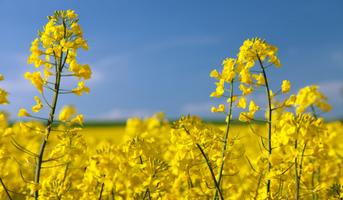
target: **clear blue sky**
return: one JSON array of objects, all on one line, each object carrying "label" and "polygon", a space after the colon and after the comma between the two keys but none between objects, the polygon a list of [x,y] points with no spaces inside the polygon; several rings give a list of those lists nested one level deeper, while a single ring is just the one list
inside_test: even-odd
[{"label": "clear blue sky", "polygon": [[0,20],[1,24],[0,41],[0,73],[4,74],[7,80],[0,85],[10,91],[11,105],[1,106],[15,117],[18,109],[22,107],[29,108],[33,103],[34,88],[23,77],[24,72],[34,68],[26,63],[31,41],[35,38],[37,32],[46,22],[46,16],[52,14],[54,10],[65,9],[74,9],[79,15],[81,25],[89,42],[90,50],[81,54],[80,63],[89,63],[94,71],[94,78],[89,84],[92,90],[90,94],[81,97],[67,96],[62,99],[63,103],[74,104],[89,119],[121,119],[134,115],[145,116],[158,111],[165,111],[168,117],[177,117],[182,114],[197,114],[206,118],[217,116],[209,112],[210,106],[216,102],[208,97],[215,85],[208,75],[213,68],[219,69],[222,60],[226,57],[235,56],[239,47],[244,39],[259,36],[279,47],[279,55],[283,66],[278,70],[273,70],[271,79],[273,88],[277,88],[282,79],[289,79],[293,84],[293,91],[309,84],[319,84],[329,98],[335,109],[328,117],[343,117],[343,99],[342,95],[343,75],[343,0],[323,1],[225,1],[145,0],[101,0],[97,1],[85,0],[64,1],[60,0],[34,0],[30,1],[0,0]]}]

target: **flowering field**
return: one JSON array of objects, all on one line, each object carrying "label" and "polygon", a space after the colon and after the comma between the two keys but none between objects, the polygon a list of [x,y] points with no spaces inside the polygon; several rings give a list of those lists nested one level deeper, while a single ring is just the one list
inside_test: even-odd
[{"label": "flowering field", "polygon": [[[32,42],[28,63],[34,66],[23,76],[36,88],[39,95],[33,97],[36,103],[30,108],[21,108],[18,112],[19,121],[10,124],[5,113],[0,114],[0,164],[1,199],[222,199],[343,199],[343,124],[339,122],[328,122],[321,116],[332,109],[326,97],[316,85],[307,86],[291,95],[291,84],[287,77],[280,83],[278,88],[272,88],[269,77],[273,76],[272,71],[281,67],[277,47],[260,38],[246,39],[239,49],[238,55],[224,59],[221,69],[215,69],[208,75],[215,81],[214,90],[210,95],[219,105],[208,109],[216,115],[222,116],[222,125],[208,124],[196,116],[188,115],[169,122],[162,112],[145,119],[129,118],[125,127],[84,127],[84,116],[78,113],[76,108],[60,100],[61,95],[82,95],[91,91],[86,82],[92,78],[92,68],[87,64],[80,64],[77,59],[79,50],[88,50],[88,45],[79,22],[78,16],[73,10],[59,11],[48,17],[48,22]],[[0,89],[1,104],[8,104],[8,92]],[[264,103],[260,103],[253,97],[257,92],[263,95]],[[57,110],[57,105],[65,105],[61,110]]]}]

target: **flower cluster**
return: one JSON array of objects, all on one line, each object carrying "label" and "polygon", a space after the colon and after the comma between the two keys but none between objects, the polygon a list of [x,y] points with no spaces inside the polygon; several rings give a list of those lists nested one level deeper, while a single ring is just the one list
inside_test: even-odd
[{"label": "flower cluster", "polygon": [[48,17],[49,21],[48,22],[39,33],[39,37],[33,41],[30,48],[31,54],[28,59],[28,63],[33,65],[38,69],[43,68],[42,71],[28,72],[25,74],[25,78],[31,81],[32,83],[40,93],[43,93],[44,88],[52,90],[55,89],[49,80],[53,77],[57,78],[62,77],[74,76],[78,79],[78,83],[76,87],[70,91],[63,90],[64,93],[71,92],[81,96],[84,92],[89,93],[89,88],[85,84],[85,80],[90,79],[92,72],[90,66],[86,64],[79,64],[76,58],[77,56],[77,51],[81,48],[88,51],[88,46],[87,42],[83,37],[83,32],[78,22],[79,20],[77,14],[72,10],[68,10],[66,11],[56,11],[54,15]]},{"label": "flower cluster", "polygon": [[[232,109],[235,107],[249,110],[240,112],[238,119],[243,122],[248,122],[252,133],[259,138],[257,142],[261,148],[261,152],[253,163],[247,156],[249,164],[252,168],[253,174],[258,180],[258,186],[252,196],[256,199],[274,198],[278,199],[289,198],[298,199],[305,196],[318,198],[319,196],[323,197],[327,194],[323,190],[323,183],[328,184],[333,184],[339,180],[328,179],[322,183],[317,177],[323,172],[320,165],[326,166],[327,159],[334,159],[339,157],[333,147],[332,140],[336,135],[334,131],[328,131],[328,127],[323,118],[319,118],[320,112],[329,112],[331,107],[327,102],[327,98],[321,93],[315,85],[302,88],[297,94],[285,95],[291,91],[291,84],[289,80],[283,80],[280,89],[273,92],[268,77],[267,70],[272,65],[280,67],[280,62],[277,56],[277,48],[258,38],[246,40],[240,48],[237,58],[228,58],[223,61],[223,70],[221,74],[214,70],[209,75],[218,80],[216,90],[210,97],[225,97],[227,104],[222,104],[211,109],[212,112],[226,112],[227,118],[232,119]],[[260,87],[264,88],[267,104],[258,105],[252,100],[248,103],[248,98],[252,99],[253,92],[258,92]],[[255,113],[265,106],[265,119],[255,118]],[[222,74],[227,73],[228,69],[232,75],[230,80],[226,81]],[[339,167],[332,167],[333,174],[340,174]],[[262,123],[266,125],[267,130],[261,131],[261,126],[256,123]],[[335,160],[336,166],[342,166],[342,160]],[[227,120],[227,127],[230,127],[231,120]],[[241,94],[234,93],[237,88]],[[285,191],[284,195],[279,191]],[[240,85],[234,87],[235,83]]]},{"label": "flower cluster", "polygon": [[[60,197],[69,190],[70,184],[70,175],[74,174],[75,163],[79,159],[74,155],[84,152],[85,142],[79,132],[83,123],[83,114],[77,114],[76,109],[72,106],[66,106],[62,108],[56,120],[55,114],[57,109],[59,97],[64,94],[75,94],[79,96],[85,92],[89,93],[90,89],[85,85],[85,81],[91,78],[92,73],[89,65],[85,64],[79,64],[76,58],[79,49],[88,50],[88,46],[86,41],[83,37],[83,33],[78,21],[78,15],[72,10],[65,11],[56,11],[53,16],[48,16],[48,22],[38,34],[38,38],[33,41],[30,48],[31,54],[28,59],[28,63],[34,65],[37,70],[33,72],[25,72],[24,78],[30,80],[41,96],[34,96],[35,104],[31,107],[32,113],[21,107],[18,113],[18,117],[23,117],[30,118],[34,120],[44,120],[46,124],[34,125],[21,121],[20,126],[31,131],[40,145],[30,148],[22,145],[15,133],[12,137],[12,142],[17,149],[27,154],[27,158],[30,162],[34,169],[34,176],[29,179],[28,194],[35,199],[52,198],[62,199]],[[75,77],[77,82],[75,88],[67,89],[62,88],[64,84],[69,77]],[[47,118],[39,116],[39,112],[45,107],[49,113]],[[47,179],[45,171],[46,167],[56,168]],[[55,143],[51,141],[51,137],[57,137],[58,139]],[[46,178],[41,181],[41,177]]]},{"label": "flower cluster", "polygon": [[[6,113],[0,111],[0,199],[58,199],[62,200],[77,199],[235,199],[343,199],[343,153],[342,136],[343,124],[339,122],[326,122],[321,116],[322,112],[327,112],[332,108],[317,86],[307,86],[292,95],[290,80],[283,80],[276,92],[271,89],[269,67],[273,65],[278,69],[281,65],[277,55],[278,49],[260,38],[247,39],[242,45],[236,58],[228,58],[223,61],[223,68],[220,72],[213,70],[209,75],[216,80],[216,89],[210,96],[225,101],[211,108],[212,112],[226,114],[225,125],[206,123],[196,116],[183,116],[173,122],[169,122],[162,112],[145,119],[135,118],[128,119],[125,127],[112,127],[105,138],[106,128],[82,128],[84,117],[71,105],[62,106],[59,112],[60,96],[69,93],[79,95],[89,92],[89,88],[85,86],[85,81],[91,78],[91,70],[89,65],[77,63],[77,50],[88,48],[75,12],[71,10],[57,11],[32,43],[31,54],[28,61],[38,69],[34,72],[27,72],[25,75],[39,92],[39,96],[34,96],[34,103],[30,111],[23,108],[19,110],[18,116],[31,119],[10,124]],[[63,89],[66,79],[72,77],[76,85],[74,89]],[[0,89],[0,104],[8,103],[6,91]],[[256,100],[254,95],[261,90],[265,92],[264,103]],[[42,117],[44,108],[49,113],[47,118]],[[240,124],[232,124],[235,119],[241,120]],[[258,113],[265,110],[265,116]],[[85,134],[88,130],[94,130],[89,134]],[[0,74],[0,82],[4,78]]]}]

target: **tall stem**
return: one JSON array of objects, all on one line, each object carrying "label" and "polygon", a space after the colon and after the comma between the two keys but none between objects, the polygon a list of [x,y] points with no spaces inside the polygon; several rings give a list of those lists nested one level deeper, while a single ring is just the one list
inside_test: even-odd
[{"label": "tall stem", "polygon": [[[54,117],[56,109],[59,94],[61,77],[61,72],[64,66],[62,62],[63,54],[62,50],[61,52],[60,58],[58,62],[59,63],[55,67],[56,72],[54,90],[55,88],[54,93],[49,114],[49,117],[47,122],[46,135],[42,140],[40,148],[38,155],[38,158],[36,163],[35,174],[35,184],[39,184],[40,180],[41,170],[44,153],[52,127],[54,121]],[[38,199],[39,195],[39,191],[37,190],[34,195],[36,200]],[[54,59],[57,59],[56,55]]]},{"label": "tall stem", "polygon": [[[233,98],[233,79],[230,84],[231,85],[230,92],[230,100],[228,116],[228,120],[226,125],[226,129],[225,133],[223,146],[222,153],[222,160],[219,172],[218,173],[218,181],[219,187],[221,184],[222,176],[224,165],[224,158],[226,153],[228,141],[229,131],[230,133],[231,119],[232,112]],[[218,199],[218,190],[216,190],[215,194],[214,199]]]},{"label": "tall stem", "polygon": [[[272,134],[271,136],[272,130],[272,107],[270,91],[269,85],[265,69],[261,60],[258,54],[257,55],[257,56],[264,78],[266,89],[266,93],[268,100],[268,151],[269,157],[271,156],[272,152]],[[270,197],[271,180],[269,179],[268,178],[266,188],[268,196]],[[268,161],[268,172],[270,172],[272,166],[271,165],[270,161]]]},{"label": "tall stem", "polygon": [[[46,134],[43,138],[40,147],[36,164],[34,179],[35,179],[35,184],[39,184],[40,180],[41,171],[43,158],[44,157],[44,153],[48,140],[48,138],[51,132],[54,121],[54,118],[58,99],[59,95],[61,78],[62,71],[65,65],[68,55],[68,50],[65,56],[64,55],[63,51],[61,49],[60,53],[60,57],[57,56],[55,51],[53,51],[54,56],[55,60],[55,82],[54,86],[52,103],[49,105],[50,109],[49,116],[46,127]],[[64,33],[63,38],[66,38],[66,34],[67,28],[64,19],[62,19],[62,24],[64,29]],[[35,200],[38,200],[39,195],[39,191],[37,190],[34,194]],[[64,61],[63,59],[64,56]]]}]

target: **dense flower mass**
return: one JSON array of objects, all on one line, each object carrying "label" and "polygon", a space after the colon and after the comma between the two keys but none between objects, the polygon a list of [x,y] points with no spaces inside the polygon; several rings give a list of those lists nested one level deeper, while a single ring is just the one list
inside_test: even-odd
[{"label": "dense flower mass", "polygon": [[[212,112],[224,112],[223,108],[228,107],[226,114],[228,118],[232,118],[232,109],[236,107],[245,110],[248,106],[248,111],[242,111],[238,117],[241,122],[250,122],[251,132],[259,138],[258,143],[262,150],[257,158],[256,163],[252,162],[247,158],[252,171],[258,178],[258,186],[254,194],[254,199],[292,199],[325,197],[327,195],[323,190],[323,183],[317,178],[322,171],[320,164],[315,166],[316,162],[326,162],[330,154],[339,164],[331,171],[337,171],[342,166],[342,161],[335,150],[331,149],[332,140],[337,134],[329,130],[323,118],[319,118],[318,111],[327,112],[332,108],[327,102],[327,98],[321,93],[315,85],[302,88],[297,94],[292,94],[288,97],[279,98],[281,95],[291,92],[291,84],[289,80],[282,81],[281,88],[273,91],[270,86],[267,70],[272,65],[280,67],[280,62],[277,56],[277,48],[258,38],[247,39],[240,48],[237,58],[226,58],[223,63],[223,74],[227,69],[227,62],[232,74],[239,74],[226,82],[221,74],[214,70],[209,75],[218,80],[216,89],[210,97],[225,97],[228,104],[220,104],[219,108],[213,107]],[[253,93],[258,92],[260,87],[264,87],[267,105],[257,105],[254,100],[248,101]],[[265,119],[256,118],[254,114],[266,106]],[[267,129],[264,135],[253,122],[265,123]],[[226,136],[229,132],[231,120],[227,120]],[[331,180],[331,185],[342,180]],[[238,88],[240,94],[235,93]],[[311,168],[311,172],[305,171]]]},{"label": "dense flower mass", "polygon": [[[49,165],[54,168],[45,168],[41,184],[37,186],[30,182],[24,183],[16,171],[21,170],[24,177],[29,179],[31,172],[30,161],[29,157],[16,148],[10,143],[11,137],[16,138],[18,142],[30,140],[36,143],[26,144],[26,148],[33,149],[38,142],[37,133],[33,133],[29,127],[33,127],[38,130],[44,130],[44,125],[31,123],[6,125],[2,134],[1,145],[3,151],[1,161],[6,167],[2,168],[1,175],[8,188],[20,192],[17,197],[22,200],[22,195],[28,195],[36,189],[40,190],[43,199],[98,199],[101,193],[103,199],[142,199],[147,196],[153,199],[211,199],[215,194],[213,179],[207,163],[198,147],[198,144],[205,153],[216,177],[221,165],[222,135],[226,127],[219,125],[206,124],[196,117],[186,116],[173,123],[168,122],[160,113],[146,119],[132,118],[128,120],[125,132],[116,137],[112,136],[115,130],[111,128],[107,140],[94,137],[93,134],[98,134],[106,130],[101,128],[84,137],[76,130],[71,130],[51,139],[51,143],[57,145],[47,153],[47,159],[52,159],[64,156],[62,160],[53,161]],[[224,199],[266,199],[265,179],[270,178],[272,182],[272,193],[282,189],[282,193],[274,194],[273,198],[282,199],[293,199],[296,191],[295,172],[296,167],[301,178],[299,195],[306,199],[316,195],[319,199],[328,199],[330,187],[343,182],[341,169],[343,164],[339,157],[343,152],[343,147],[337,140],[342,138],[339,134],[343,128],[342,123],[327,123],[308,114],[301,117],[286,111],[275,124],[275,138],[273,142],[274,150],[270,159],[273,166],[272,171],[267,173],[266,168],[269,155],[263,152],[259,137],[254,137],[259,133],[265,132],[268,128],[262,124],[251,124],[252,127],[242,125],[233,125],[224,160],[223,180],[221,188]],[[69,163],[68,167],[61,165],[61,161]],[[5,199],[5,193],[1,191],[2,198]],[[67,168],[67,176],[63,176]],[[65,130],[62,126],[58,130]]]},{"label": "dense flower mass", "polygon": [[89,88],[85,86],[85,80],[91,79],[92,72],[90,66],[87,64],[80,64],[77,60],[77,52],[80,48],[84,50],[88,50],[88,46],[87,42],[83,37],[83,32],[79,24],[78,15],[72,10],[68,10],[66,11],[56,11],[54,15],[48,17],[49,21],[48,22],[39,33],[39,37],[33,41],[30,48],[31,54],[28,59],[28,63],[33,65],[38,69],[42,68],[42,73],[38,71],[32,73],[28,72],[25,74],[25,78],[30,80],[40,93],[43,93],[43,88],[50,88],[50,79],[54,76],[59,76],[63,77],[68,76],[75,76],[79,82],[75,88],[70,91],[79,95],[80,95],[84,92],[89,92]]},{"label": "dense flower mass", "polygon": [[[285,80],[276,88],[271,88],[270,71],[281,66],[276,47],[259,38],[245,40],[236,57],[223,59],[221,71],[213,70],[209,76],[214,78],[216,87],[210,96],[221,102],[210,111],[226,116],[221,125],[203,122],[199,117],[189,115],[181,117],[173,122],[169,122],[162,112],[145,119],[135,118],[128,118],[125,129],[112,126],[108,136],[104,135],[104,128],[88,128],[94,131],[87,135],[87,127],[83,129],[84,118],[73,105],[61,106],[61,96],[65,94],[74,94],[78,96],[91,91],[85,84],[92,74],[90,66],[77,61],[77,52],[80,48],[86,50],[88,46],[79,23],[78,16],[73,10],[55,12],[36,39],[32,43],[30,56],[28,62],[34,65],[37,71],[25,73],[24,77],[29,80],[38,91],[39,95],[34,97],[31,109],[20,108],[18,116],[27,120],[10,124],[6,113],[0,111],[0,199],[68,200],[134,199],[262,199],[343,199],[343,151],[342,138],[343,124],[339,122],[327,122],[321,116],[322,112],[329,112],[331,107],[317,85],[307,86],[294,93],[289,80]],[[0,104],[8,104],[8,93],[0,88]],[[75,88],[64,88],[66,79],[74,79]],[[262,98],[256,99],[256,93],[263,91]],[[48,111],[48,116],[44,119],[42,110]],[[239,125],[232,122],[239,119]],[[0,82],[4,79],[0,74]]]},{"label": "dense flower mass", "polygon": [[[70,178],[73,174],[73,170],[69,169],[74,165],[74,161],[78,159],[74,157],[74,153],[82,153],[85,143],[79,132],[83,123],[83,114],[77,114],[76,109],[72,106],[67,106],[63,107],[57,119],[55,119],[59,96],[66,94],[73,93],[79,96],[85,92],[89,93],[90,89],[85,85],[85,81],[91,78],[91,69],[89,65],[85,64],[79,64],[77,61],[77,51],[81,48],[88,51],[88,46],[86,41],[83,37],[83,33],[81,28],[78,23],[78,15],[72,10],[65,11],[56,11],[53,16],[49,16],[47,23],[39,33],[37,38],[32,42],[30,50],[31,54],[28,59],[28,63],[33,65],[37,70],[33,72],[26,72],[24,77],[29,80],[39,92],[41,96],[34,96],[35,105],[31,107],[32,113],[22,107],[19,111],[17,116],[29,118],[36,120],[44,120],[43,124],[32,124],[25,122],[18,123],[22,130],[26,130],[29,134],[33,132],[36,145],[31,147],[23,146],[22,141],[19,141],[19,136],[13,132],[13,128],[7,129],[7,135],[11,135],[11,142],[17,150],[20,150],[26,157],[27,162],[29,166],[23,166],[19,160],[21,156],[11,158],[16,160],[20,168],[20,173],[23,179],[23,174],[33,170],[35,172],[23,181],[28,184],[20,188],[27,200],[31,198],[38,199],[54,199],[69,198],[68,195],[63,196],[70,188],[71,182]],[[77,82],[77,87],[69,89],[62,89],[66,78],[70,79],[70,77],[75,77]],[[43,108],[46,108],[49,114],[47,118],[38,115]],[[2,184],[8,198],[12,198],[3,182]],[[45,168],[57,168],[51,171],[47,177]],[[2,94],[4,103],[8,94]],[[55,137],[59,139],[54,143],[50,140]],[[59,166],[65,170],[58,170]]]}]

